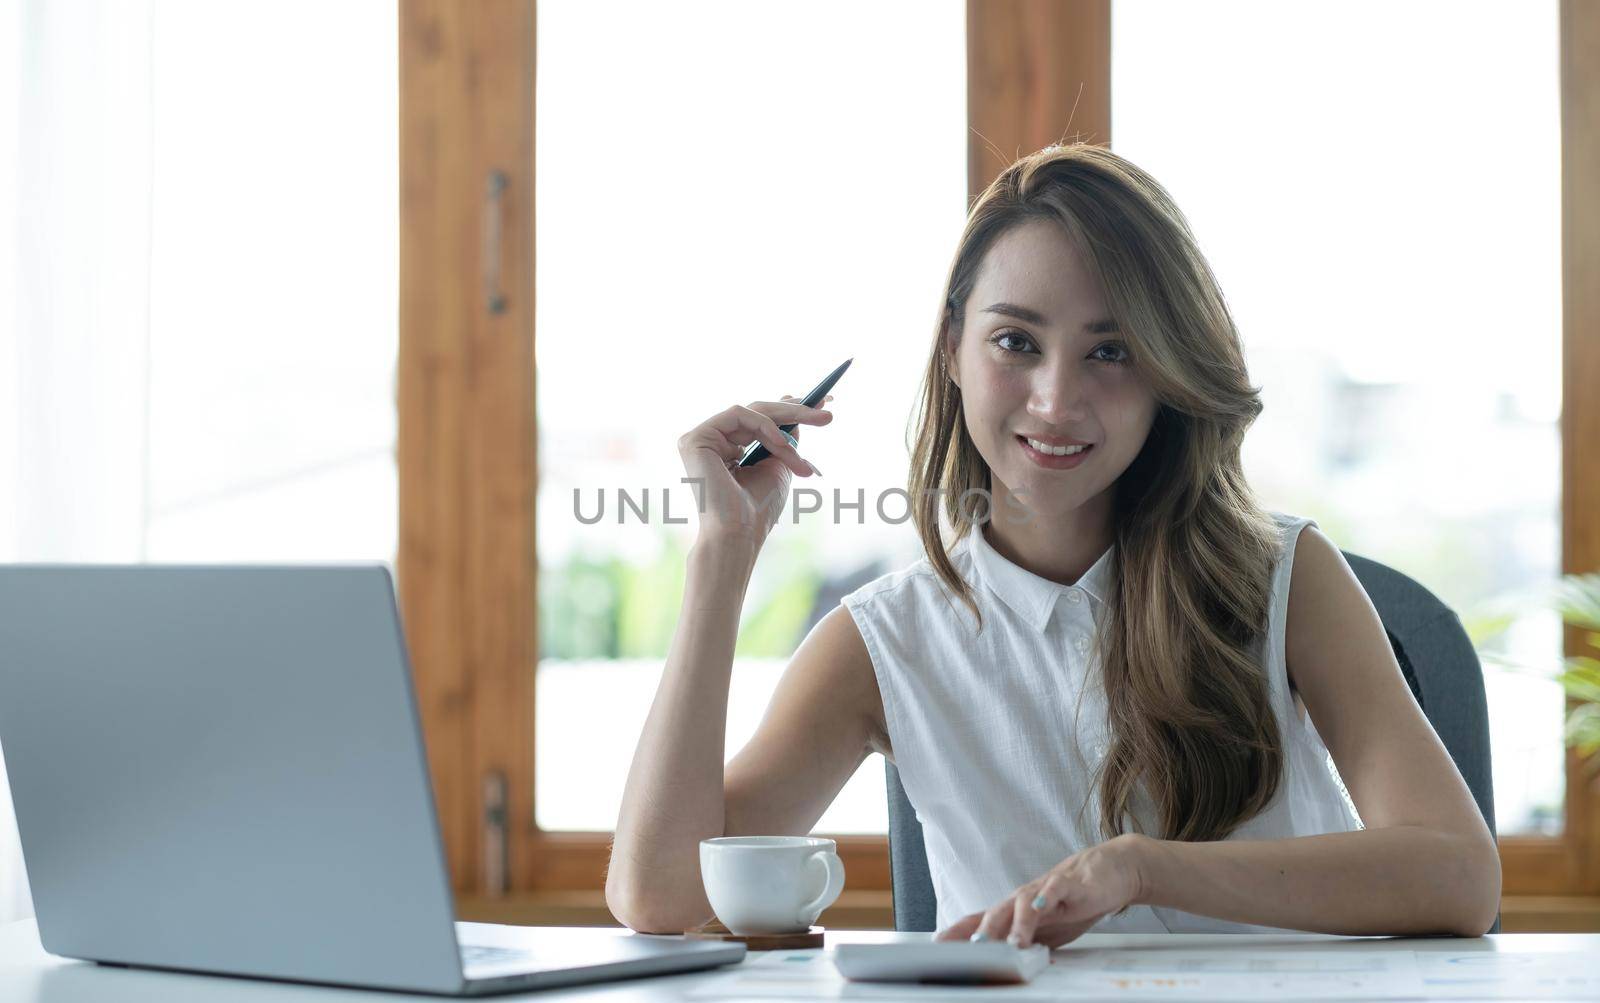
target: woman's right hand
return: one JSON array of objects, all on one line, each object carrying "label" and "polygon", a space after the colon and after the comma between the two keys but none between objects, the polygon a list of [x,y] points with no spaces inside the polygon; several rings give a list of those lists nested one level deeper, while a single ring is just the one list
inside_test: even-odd
[{"label": "woman's right hand", "polygon": [[[747,406],[736,405],[716,414],[680,437],[678,446],[688,478],[700,480],[694,488],[700,514],[700,537],[736,538],[760,546],[781,514],[793,474],[811,476],[818,471],[789,444],[778,425],[794,423],[824,425],[832,420],[832,412],[802,405],[788,394],[779,402],[754,402]],[[736,466],[748,445],[759,440],[771,455],[748,467]],[[792,433],[798,441],[800,428]]]}]

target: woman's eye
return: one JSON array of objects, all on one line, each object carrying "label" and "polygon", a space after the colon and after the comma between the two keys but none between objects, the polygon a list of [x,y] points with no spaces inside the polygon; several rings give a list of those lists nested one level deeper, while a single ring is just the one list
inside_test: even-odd
[{"label": "woman's eye", "polygon": [[1107,349],[1112,350],[1114,358],[1101,358],[1101,361],[1123,364],[1129,362],[1129,355],[1124,345],[1119,342],[1112,342],[1096,347],[1095,354]]},{"label": "woman's eye", "polygon": [[[1030,343],[1030,339],[1019,332],[1007,330],[995,333],[987,340],[1008,354],[1025,354]],[[1098,361],[1121,365],[1128,364],[1131,360],[1125,345],[1120,342],[1108,342],[1096,347],[1089,356]]]},{"label": "woman's eye", "polygon": [[991,336],[989,341],[1008,353],[1018,353],[1023,351],[1023,347],[1010,348],[1000,343],[1008,339],[1018,343],[1025,347],[1029,340],[1023,335],[1014,331],[1001,331]]}]

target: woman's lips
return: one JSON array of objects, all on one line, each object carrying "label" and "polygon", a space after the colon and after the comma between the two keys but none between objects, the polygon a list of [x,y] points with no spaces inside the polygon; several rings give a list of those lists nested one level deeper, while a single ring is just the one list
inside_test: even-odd
[{"label": "woman's lips", "polygon": [[1046,469],[1068,469],[1078,466],[1092,454],[1093,445],[1073,454],[1059,456],[1038,451],[1030,444],[1024,436],[1017,435],[1016,440],[1031,461]]}]

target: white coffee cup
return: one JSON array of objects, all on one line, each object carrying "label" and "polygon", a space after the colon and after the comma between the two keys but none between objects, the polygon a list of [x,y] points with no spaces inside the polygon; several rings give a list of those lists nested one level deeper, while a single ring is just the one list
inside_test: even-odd
[{"label": "white coffee cup", "polygon": [[717,918],[734,934],[745,935],[803,932],[809,929],[823,910],[839,898],[846,876],[834,840],[815,837],[773,836],[732,836],[701,840],[700,847],[701,874],[708,899]]}]

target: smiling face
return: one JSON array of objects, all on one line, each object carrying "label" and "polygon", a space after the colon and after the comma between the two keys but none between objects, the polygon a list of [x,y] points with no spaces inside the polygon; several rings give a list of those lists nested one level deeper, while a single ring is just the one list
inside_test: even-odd
[{"label": "smiling face", "polygon": [[[1006,521],[1006,494],[1015,494],[1043,527],[1108,533],[1112,486],[1141,451],[1157,412],[1158,402],[1130,364],[1127,346],[1108,314],[1099,284],[1059,224],[1031,219],[1008,229],[990,246],[976,276],[950,375],[960,388],[967,431],[992,472],[996,527]],[[1053,456],[1033,448],[1025,437],[1054,446],[1089,444],[1079,455]]]}]

